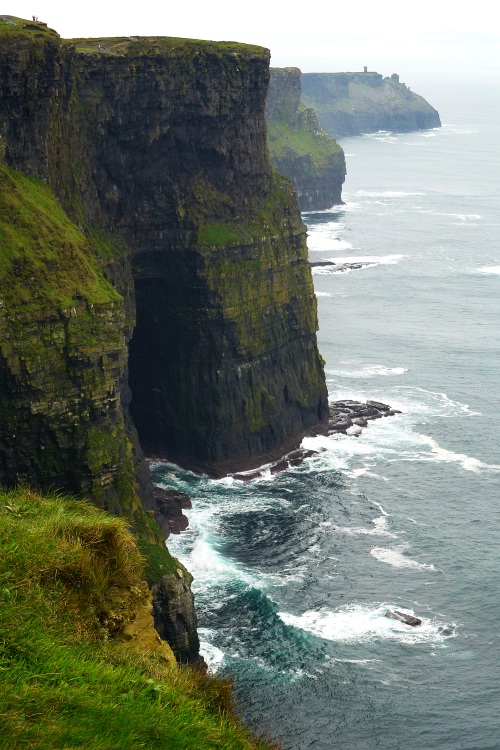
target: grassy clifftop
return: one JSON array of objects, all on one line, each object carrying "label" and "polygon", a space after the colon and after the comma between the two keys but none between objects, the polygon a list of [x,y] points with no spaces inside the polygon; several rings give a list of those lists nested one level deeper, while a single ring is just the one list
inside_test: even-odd
[{"label": "grassy clifftop", "polygon": [[209,748],[244,750],[272,748],[271,744],[253,739],[232,712],[229,684],[193,670],[177,668],[169,648],[153,631],[148,588],[142,577],[143,560],[124,522],[83,503],[59,496],[42,496],[22,488],[15,491],[0,491],[0,727],[1,750],[75,748],[114,750],[144,747],[177,750]]}]

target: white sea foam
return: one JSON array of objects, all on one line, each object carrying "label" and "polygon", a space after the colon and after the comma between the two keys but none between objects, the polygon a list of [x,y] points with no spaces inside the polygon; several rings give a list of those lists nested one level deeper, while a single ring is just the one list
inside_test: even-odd
[{"label": "white sea foam", "polygon": [[[327,370],[327,373],[333,375],[344,378],[369,379],[376,377],[398,376],[403,375],[408,372],[408,368],[400,367],[394,367],[378,364],[367,363],[353,369],[344,368],[332,370]],[[340,364],[348,365],[353,363],[347,361],[341,361]]]},{"label": "white sea foam", "polygon": [[383,515],[382,516],[372,519],[372,523],[374,524],[374,528],[354,527],[340,527],[339,531],[348,535],[386,536],[392,538],[397,538],[397,535],[389,531],[387,527],[388,523],[387,516]]},{"label": "white sea foam", "polygon": [[426,214],[437,216],[447,217],[460,220],[460,223],[466,224],[472,222],[475,224],[478,221],[482,219],[481,215],[475,214],[468,214],[448,212],[440,212],[432,210],[422,209],[420,207],[416,207],[416,212]]},{"label": "white sea foam", "polygon": [[396,604],[382,604],[372,607],[354,604],[335,611],[324,608],[319,610],[309,610],[300,615],[294,615],[284,612],[278,612],[278,615],[286,625],[298,628],[330,641],[358,643],[386,639],[396,640],[409,644],[427,642],[444,644],[448,638],[440,633],[444,625],[427,618],[422,618],[422,625],[413,627],[384,616],[388,609],[397,609],[407,614],[416,615],[413,611]]},{"label": "white sea foam", "polygon": [[319,297],[331,297],[333,296],[332,293],[319,291],[315,291],[316,296]]},{"label": "white sea foam", "polygon": [[357,212],[361,210],[363,210],[363,205],[355,201],[347,200],[345,197],[344,202],[344,203],[342,207],[342,211],[347,212]]},{"label": "white sea foam", "polygon": [[[328,266],[317,266],[312,268],[313,275],[331,275],[341,273],[348,273],[355,271],[382,265],[396,265],[403,259],[410,256],[398,254],[392,254],[383,256],[343,256],[325,257],[322,259],[336,265]],[[358,267],[351,268],[351,264],[356,264]]]},{"label": "white sea foam", "polygon": [[210,672],[214,673],[218,671],[224,662],[225,656],[224,652],[214,645],[207,639],[213,637],[213,631],[202,628],[198,628],[198,633],[200,637],[200,655],[204,658]]},{"label": "white sea foam", "polygon": [[458,453],[442,448],[432,436],[423,435],[419,435],[421,442],[427,445],[431,448],[432,454],[440,461],[456,463],[460,464],[463,469],[467,471],[471,471],[477,473],[483,470],[500,471],[500,465],[488,464],[466,454]]},{"label": "white sea foam", "polygon": [[391,265],[399,263],[403,259],[409,257],[409,256],[401,254],[389,254],[384,256],[370,255],[339,256],[329,257],[326,259],[334,263],[358,263],[381,264],[387,264]]},{"label": "white sea foam", "polygon": [[477,269],[478,272],[485,274],[496,275],[500,275],[500,265],[496,265],[498,266],[484,266]]},{"label": "white sea foam", "polygon": [[318,235],[309,235],[308,240],[308,246],[309,252],[318,252],[327,253],[341,251],[348,251],[354,246],[347,241],[335,238],[336,237],[330,237]]},{"label": "white sea foam", "polygon": [[356,194],[376,198],[396,198],[414,196],[423,196],[427,194],[423,192],[390,191],[392,190],[378,191],[374,191],[358,190]]},{"label": "white sea foam", "polygon": [[376,547],[371,550],[370,553],[373,557],[381,562],[385,563],[397,568],[405,568],[417,570],[437,571],[433,564],[420,563],[408,557],[404,554],[404,550],[407,549],[407,545],[400,545],[399,547],[389,548]]},{"label": "white sea foam", "polygon": [[199,574],[204,574],[208,573],[212,576],[218,576],[227,577],[232,573],[237,572],[205,539],[199,538],[194,543],[191,554],[190,569],[195,570]]},{"label": "white sea foam", "polygon": [[454,417],[462,413],[468,416],[481,416],[481,413],[471,409],[469,405],[450,398],[446,393],[437,391],[437,392],[414,386],[407,386],[399,385],[394,388],[404,394],[405,400],[405,405],[396,408],[404,408],[406,412],[411,412],[415,414],[427,413],[430,415],[442,417]]}]

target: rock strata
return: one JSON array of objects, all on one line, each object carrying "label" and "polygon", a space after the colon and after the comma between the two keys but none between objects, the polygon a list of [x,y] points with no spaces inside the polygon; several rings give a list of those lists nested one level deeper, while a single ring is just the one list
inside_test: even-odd
[{"label": "rock strata", "polygon": [[362,427],[366,427],[369,421],[402,413],[400,411],[380,402],[369,400],[366,402],[361,402],[353,400],[343,400],[330,403],[329,409],[328,434],[341,433],[359,435]]}]

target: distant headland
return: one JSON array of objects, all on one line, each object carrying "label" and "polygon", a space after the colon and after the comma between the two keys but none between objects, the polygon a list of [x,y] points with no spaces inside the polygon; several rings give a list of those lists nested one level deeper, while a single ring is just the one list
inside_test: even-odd
[{"label": "distant headland", "polygon": [[310,73],[302,74],[302,98],[306,105],[316,109],[321,127],[328,133],[335,136],[349,136],[386,130],[397,132],[406,132],[441,127],[439,114],[423,97],[411,91],[407,84],[400,82],[397,72],[386,78],[377,72],[370,72],[366,66],[362,72]]}]

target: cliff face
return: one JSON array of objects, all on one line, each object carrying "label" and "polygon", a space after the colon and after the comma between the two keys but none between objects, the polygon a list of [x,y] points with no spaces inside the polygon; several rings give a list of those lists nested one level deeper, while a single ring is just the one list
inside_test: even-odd
[{"label": "cliff face", "polygon": [[400,83],[398,74],[383,78],[380,73],[370,72],[363,73],[310,73],[302,75],[302,85],[303,99],[308,105],[316,108],[321,126],[329,133],[336,136],[348,136],[387,130],[395,132],[405,132],[440,127],[439,113],[422,97],[412,92],[404,83]]},{"label": "cliff face", "polygon": [[172,619],[173,647],[180,659],[196,659],[197,639],[188,578],[176,575],[176,563],[163,548],[156,520],[162,521],[141,447],[189,466],[219,474],[235,467],[247,468],[286,448],[327,417],[327,396],[322,363],[316,346],[316,307],[302,222],[291,183],[273,173],[267,157],[264,106],[268,77],[269,52],[252,46],[170,39],[93,40],[64,42],[46,26],[0,16],[0,305],[0,482],[11,485],[22,479],[40,486],[66,489],[130,520],[148,559],[150,585],[168,575],[155,603],[156,620]]},{"label": "cliff face", "polygon": [[268,130],[268,144],[271,163],[278,172],[292,181],[297,194],[300,211],[327,209],[333,205],[342,203],[341,193],[346,171],[344,153],[335,140],[321,129],[315,110],[301,103],[301,71],[295,67],[282,69],[271,69],[265,112]]}]

